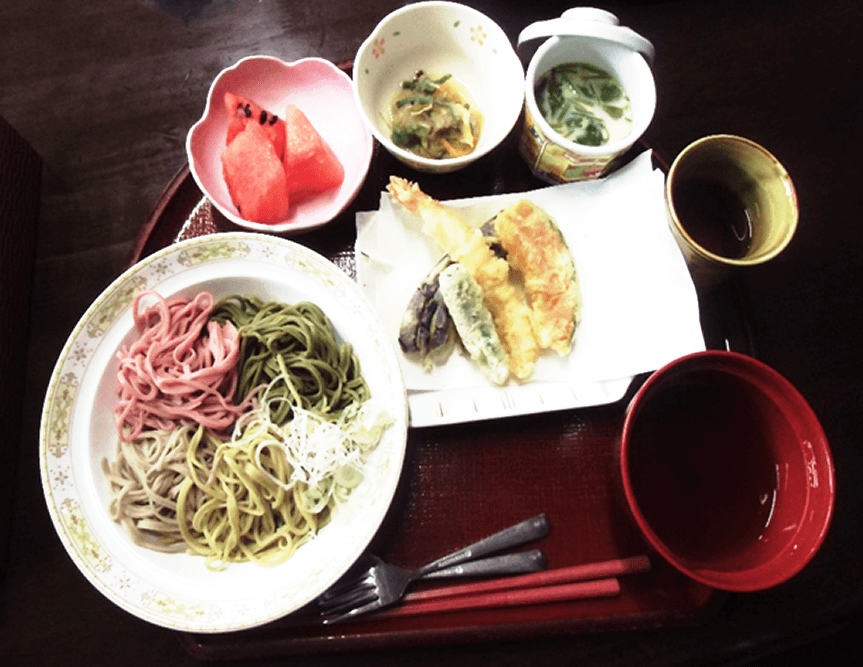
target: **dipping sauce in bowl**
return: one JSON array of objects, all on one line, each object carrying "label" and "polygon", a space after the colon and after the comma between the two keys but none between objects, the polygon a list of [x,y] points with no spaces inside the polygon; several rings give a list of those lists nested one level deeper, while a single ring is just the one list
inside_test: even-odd
[{"label": "dipping sauce in bowl", "polygon": [[[729,559],[757,540],[771,520],[777,497],[777,477],[769,448],[760,446],[770,428],[777,429],[776,437],[783,439],[793,438],[790,425],[781,419],[777,408],[761,393],[720,372],[706,371],[667,389],[653,400],[651,407],[635,424],[630,468],[634,492],[644,517],[657,535],[671,551],[692,564]],[[706,422],[712,424],[709,430],[703,429]],[[655,486],[660,486],[664,492],[656,493]]]},{"label": "dipping sauce in bowl", "polygon": [[635,521],[650,545],[683,573],[714,588],[738,591],[760,590],[782,583],[800,571],[810,561],[822,543],[831,519],[835,492],[832,459],[824,433],[810,406],[788,381],[771,368],[749,357],[730,352],[708,351],[680,358],[653,374],[639,390],[628,408],[621,440],[621,470],[625,497]]}]

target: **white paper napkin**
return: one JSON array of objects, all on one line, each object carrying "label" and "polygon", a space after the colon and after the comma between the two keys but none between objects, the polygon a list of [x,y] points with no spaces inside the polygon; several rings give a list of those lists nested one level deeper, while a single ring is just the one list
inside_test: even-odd
[{"label": "white paper napkin", "polygon": [[[535,373],[525,385],[548,383],[597,383],[620,380],[655,369],[682,355],[704,349],[696,292],[683,257],[669,229],[663,191],[664,174],[653,167],[649,150],[620,170],[601,180],[541,188],[535,191],[443,202],[472,226],[479,226],[512,202],[525,197],[541,207],[557,222],[572,252],[580,282],[583,304],[572,353],[564,359],[549,351],[540,356]],[[396,203],[384,191],[378,211],[357,213],[356,263],[359,284],[376,309],[397,350],[398,327],[408,300],[443,252],[421,232],[421,220]],[[399,352],[407,388],[414,392],[498,392],[507,393],[507,388],[494,388],[469,359],[457,350],[446,363],[429,372]],[[510,379],[509,395],[519,387]]]}]

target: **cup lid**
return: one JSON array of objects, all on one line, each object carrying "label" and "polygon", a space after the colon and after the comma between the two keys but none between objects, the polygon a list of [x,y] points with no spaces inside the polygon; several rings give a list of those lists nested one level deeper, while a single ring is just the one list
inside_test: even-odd
[{"label": "cup lid", "polygon": [[629,28],[619,25],[619,20],[614,14],[600,9],[588,7],[579,7],[566,10],[561,17],[533,23],[524,28],[518,36],[517,49],[529,41],[556,36],[572,36],[596,38],[621,44],[641,54],[650,66],[653,62],[656,50],[651,42]]}]

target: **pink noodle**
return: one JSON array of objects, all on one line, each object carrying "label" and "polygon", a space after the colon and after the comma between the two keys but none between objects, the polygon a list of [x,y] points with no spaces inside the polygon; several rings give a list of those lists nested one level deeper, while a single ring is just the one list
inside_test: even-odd
[{"label": "pink noodle", "polygon": [[[233,324],[227,321],[223,326],[208,320],[214,304],[214,297],[206,292],[199,293],[192,301],[182,298],[168,300],[149,290],[137,296],[134,305],[134,320],[141,337],[127,349],[122,346],[116,355],[119,360],[118,379],[119,400],[115,412],[120,437],[126,441],[135,440],[144,429],[170,430],[182,424],[201,424],[215,432],[227,430],[248,405],[233,405],[233,397],[238,381],[239,337]],[[140,310],[141,300],[147,296],[157,302]]]}]

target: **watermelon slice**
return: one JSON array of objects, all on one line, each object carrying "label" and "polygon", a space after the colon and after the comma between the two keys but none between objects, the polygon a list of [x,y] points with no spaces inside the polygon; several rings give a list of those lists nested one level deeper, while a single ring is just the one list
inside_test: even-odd
[{"label": "watermelon slice", "polygon": [[288,217],[289,201],[284,166],[269,138],[267,131],[255,123],[249,123],[231,142],[222,152],[221,157],[224,177],[233,202],[243,218],[250,221],[269,224],[282,222]]},{"label": "watermelon slice", "polygon": [[344,178],[344,169],[336,156],[302,111],[294,105],[288,105],[285,115],[285,140],[284,165],[291,199],[295,202],[308,197],[340,186]]},{"label": "watermelon slice", "polygon": [[226,91],[224,98],[225,106],[229,114],[229,121],[227,130],[226,145],[230,144],[233,140],[247,125],[256,124],[265,130],[281,160],[284,154],[285,136],[285,122],[269,112],[248,99]]}]

